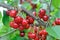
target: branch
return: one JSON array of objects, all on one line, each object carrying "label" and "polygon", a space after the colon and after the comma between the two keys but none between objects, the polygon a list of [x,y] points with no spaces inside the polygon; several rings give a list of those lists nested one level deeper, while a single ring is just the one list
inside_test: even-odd
[{"label": "branch", "polygon": [[27,14],[32,17],[36,20],[37,20],[39,24],[45,26],[45,23],[40,19],[34,16],[32,12],[30,12],[24,8],[22,7],[21,6],[22,10],[23,11]]},{"label": "branch", "polygon": [[0,37],[1,38],[10,34],[16,31],[16,29],[14,29],[14,30],[5,34],[1,36]]},{"label": "branch", "polygon": [[[22,7],[15,8],[15,10],[22,9],[23,13],[24,12],[33,18],[38,21],[39,25],[41,25],[45,27],[46,25],[42,20],[34,16],[32,12],[30,12],[21,6]],[[6,4],[0,3],[0,6],[4,7],[8,9],[14,9],[14,7],[9,6]]]}]

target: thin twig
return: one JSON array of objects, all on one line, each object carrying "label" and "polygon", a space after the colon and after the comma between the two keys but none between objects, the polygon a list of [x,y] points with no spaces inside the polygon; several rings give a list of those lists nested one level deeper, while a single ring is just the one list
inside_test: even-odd
[{"label": "thin twig", "polygon": [[14,30],[5,34],[1,36],[0,37],[1,38],[10,34],[16,31],[16,29],[14,29]]}]

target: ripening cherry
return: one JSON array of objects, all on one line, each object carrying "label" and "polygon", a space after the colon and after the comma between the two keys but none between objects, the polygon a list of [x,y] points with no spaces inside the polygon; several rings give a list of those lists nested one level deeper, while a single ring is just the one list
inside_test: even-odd
[{"label": "ripening cherry", "polygon": [[25,26],[28,24],[27,20],[24,19],[22,22],[22,25]]},{"label": "ripening cherry", "polygon": [[24,26],[19,26],[19,30],[22,31],[24,30]]},{"label": "ripening cherry", "polygon": [[37,33],[38,31],[38,27],[35,26],[34,28],[34,32]]},{"label": "ripening cherry", "polygon": [[14,17],[15,18],[17,14],[17,11],[15,10],[11,10],[9,14],[9,16]]},{"label": "ripening cherry", "polygon": [[33,15],[36,16],[36,12],[34,10]]},{"label": "ripening cherry", "polygon": [[46,21],[50,18],[46,15],[44,15],[42,19],[45,21]]},{"label": "ripening cherry", "polygon": [[35,39],[36,38],[36,34],[34,33],[28,33],[28,38]]},{"label": "ripening cherry", "polygon": [[22,23],[23,18],[19,16],[16,16],[14,19],[15,22],[20,24],[21,23]]},{"label": "ripening cherry", "polygon": [[49,34],[45,31],[47,30],[41,30],[39,33],[40,36],[45,35]]},{"label": "ripening cherry", "polygon": [[24,32],[20,32],[20,36],[23,37],[25,36],[25,33]]},{"label": "ripening cherry", "polygon": [[29,17],[28,20],[29,20],[29,24],[33,24],[34,23],[34,19],[31,17]]},{"label": "ripening cherry", "polygon": [[60,25],[60,18],[56,18],[55,23],[56,25]]},{"label": "ripening cherry", "polygon": [[6,13],[8,16],[10,12],[10,10],[7,10]]},{"label": "ripening cherry", "polygon": [[57,24],[54,22],[53,21],[52,26],[55,26]]},{"label": "ripening cherry", "polygon": [[11,22],[10,23],[10,27],[14,28],[15,29],[16,29],[20,26],[13,21]]},{"label": "ripening cherry", "polygon": [[27,19],[31,16],[26,16],[26,20]]}]

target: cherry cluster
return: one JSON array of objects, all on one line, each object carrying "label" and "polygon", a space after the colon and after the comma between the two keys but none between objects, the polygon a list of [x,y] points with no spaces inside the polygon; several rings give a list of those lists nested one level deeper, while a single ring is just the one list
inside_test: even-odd
[{"label": "cherry cluster", "polygon": [[[13,18],[14,18],[14,20],[10,22],[10,27],[11,27],[15,29],[19,29],[20,31],[20,36],[22,37],[26,34],[22,31],[25,29],[29,29],[31,23],[32,25],[34,23],[34,19],[32,17],[28,16],[26,16],[26,19],[24,19],[20,16],[17,16],[18,12],[15,10],[8,10],[7,12],[7,16],[8,15]],[[34,14],[35,14],[35,13],[34,12]]]},{"label": "cherry cluster", "polygon": [[60,25],[60,18],[56,18],[52,25],[55,26],[56,25]]},{"label": "cherry cluster", "polygon": [[44,21],[48,21],[49,17],[50,16],[46,15],[46,10],[42,9],[39,11],[38,17],[39,15],[39,18],[43,19]]},{"label": "cherry cluster", "polygon": [[[15,29],[19,29],[20,31],[20,36],[22,37],[26,36],[25,35],[24,29],[28,29],[32,26],[29,25],[34,23],[34,20],[31,16],[27,15],[25,19],[20,16],[16,15],[19,13],[15,10],[8,10],[7,13],[7,15],[13,18],[14,20],[10,22],[10,27],[14,28]],[[42,30],[38,32],[38,28],[40,27],[36,27],[35,29],[34,27],[34,33],[30,32],[28,32],[28,38],[30,39],[39,40],[41,38],[44,40],[46,39],[47,34],[46,30]],[[48,16],[45,15],[45,10],[43,9],[41,9],[39,13],[39,16],[41,19],[42,17],[44,21],[47,21],[48,20]],[[36,12],[34,10],[33,15],[36,16]]]},{"label": "cherry cluster", "polygon": [[33,31],[36,31],[34,33],[30,32],[28,34],[28,38],[35,40],[46,40],[47,34],[48,34],[45,29],[38,32],[37,29],[39,28],[37,28]]}]

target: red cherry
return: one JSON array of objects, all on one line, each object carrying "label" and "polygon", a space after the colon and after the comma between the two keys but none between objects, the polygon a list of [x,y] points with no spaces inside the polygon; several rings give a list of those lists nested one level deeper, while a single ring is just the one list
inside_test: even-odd
[{"label": "red cherry", "polygon": [[10,12],[10,10],[7,10],[6,13],[8,16]]},{"label": "red cherry", "polygon": [[23,19],[22,17],[18,16],[15,18],[14,17],[14,21],[17,23],[21,23]]},{"label": "red cherry", "polygon": [[15,28],[13,29],[17,29],[19,26],[19,25],[12,21],[11,23],[10,21],[10,27]]},{"label": "red cherry", "polygon": [[44,15],[42,19],[45,21],[46,21],[50,18],[46,15],[45,16]]},{"label": "red cherry", "polygon": [[34,40],[39,40],[39,39],[38,35]]},{"label": "red cherry", "polygon": [[29,33],[28,36],[29,38],[34,39],[36,38],[36,34],[34,33]]},{"label": "red cherry", "polygon": [[36,38],[36,34],[34,33],[32,33],[32,39],[35,39]]},{"label": "red cherry", "polygon": [[23,26],[19,26],[19,30],[22,31],[24,30],[24,27]]},{"label": "red cherry", "polygon": [[40,36],[45,35],[49,34],[45,31],[47,30],[41,30],[39,33]]},{"label": "red cherry", "polygon": [[34,32],[37,33],[38,29],[39,28],[35,26],[34,28]]},{"label": "red cherry", "polygon": [[36,12],[34,10],[33,15],[36,16]]},{"label": "red cherry", "polygon": [[29,24],[29,20],[27,19],[26,20]]},{"label": "red cherry", "polygon": [[43,18],[42,14],[41,16],[40,14],[41,13],[38,14],[39,18]]},{"label": "red cherry", "polygon": [[43,9],[42,8],[39,12],[38,16],[40,17],[38,18],[42,18],[46,13],[47,12]]},{"label": "red cherry", "polygon": [[55,23],[57,24],[55,25],[60,25],[60,18],[56,18]]},{"label": "red cherry", "polygon": [[29,23],[24,19],[22,22],[22,25],[25,26]]},{"label": "red cherry", "polygon": [[16,17],[17,13],[17,11],[15,10],[11,10],[9,14],[9,16],[14,17]]},{"label": "red cherry", "polygon": [[25,29],[28,29],[30,26],[28,23],[25,27]]},{"label": "red cherry", "polygon": [[28,17],[30,18],[27,20],[29,20],[29,24],[33,24],[34,20],[32,17]]},{"label": "red cherry", "polygon": [[20,36],[23,37],[25,36],[25,33],[24,32],[20,32]]},{"label": "red cherry", "polygon": [[29,32],[28,34],[28,38],[31,38],[32,35],[31,34],[33,33]]},{"label": "red cherry", "polygon": [[45,9],[41,9],[39,12],[40,15],[44,16],[46,12],[46,10]]},{"label": "red cherry", "polygon": [[42,35],[42,40],[46,40],[46,36],[44,35]]}]

